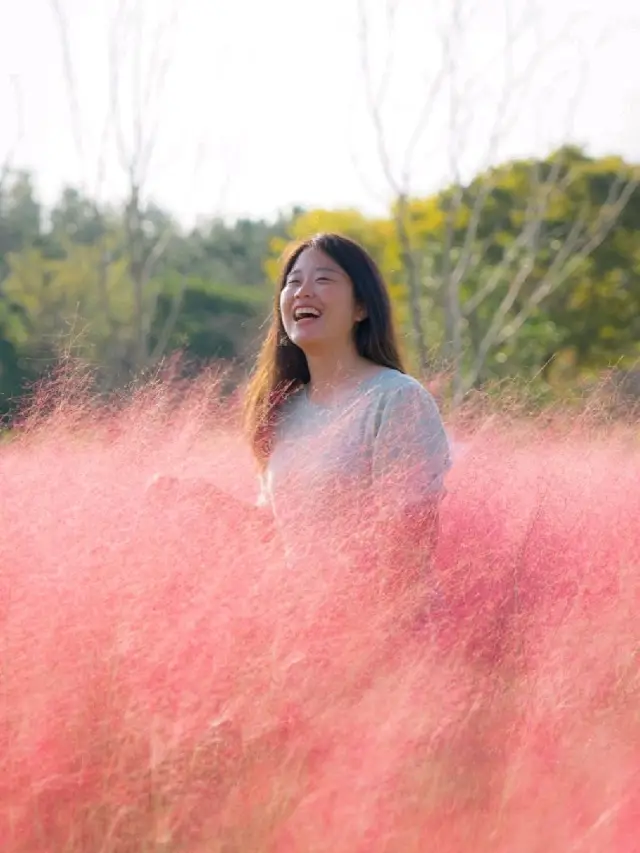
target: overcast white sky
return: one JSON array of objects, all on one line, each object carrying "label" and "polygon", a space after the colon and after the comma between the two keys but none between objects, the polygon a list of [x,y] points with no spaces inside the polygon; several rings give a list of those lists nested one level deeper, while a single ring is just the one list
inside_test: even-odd
[{"label": "overcast white sky", "polygon": [[[123,176],[114,141],[119,126],[129,151],[134,137],[132,115],[141,113],[142,138],[154,140],[154,153],[145,190],[186,222],[199,215],[269,215],[294,204],[379,210],[390,198],[366,107],[356,0],[24,0],[0,0],[0,163],[13,151],[13,164],[34,170],[41,195],[50,202],[67,182],[114,199],[123,188]],[[426,192],[444,184],[457,169],[468,175],[491,159],[547,152],[551,146],[569,139],[585,145],[593,154],[618,153],[640,161],[640,10],[632,0],[395,0],[396,16],[390,30],[386,0],[363,0],[368,12],[372,76],[377,86],[391,45],[389,82],[383,104],[383,121],[393,167],[398,172],[430,86],[442,67],[442,31],[452,36],[448,64],[413,159],[412,188]],[[78,106],[75,123],[65,75],[56,3],[64,14]],[[159,58],[167,57],[165,82],[141,111],[135,107],[146,99],[135,95],[147,87],[154,49]],[[113,32],[119,55],[118,110],[110,109],[109,42]],[[105,128],[110,132],[101,182],[98,153]],[[460,30],[451,25],[451,11],[457,4],[463,10]]]}]

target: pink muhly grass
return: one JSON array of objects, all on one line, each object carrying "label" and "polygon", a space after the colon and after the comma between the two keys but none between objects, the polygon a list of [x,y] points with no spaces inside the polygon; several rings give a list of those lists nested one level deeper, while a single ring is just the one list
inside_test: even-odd
[{"label": "pink muhly grass", "polygon": [[[640,635],[640,452],[621,426],[598,431],[584,423],[487,420],[451,432],[464,438],[447,483],[440,540],[428,584],[438,589],[423,628],[405,618],[410,598],[383,593],[377,578],[342,569],[341,551],[293,574],[251,507],[255,489],[252,463],[215,388],[204,381],[180,392],[157,381],[115,407],[95,406],[84,389],[45,388],[11,440],[0,447],[0,836],[2,853],[273,851],[507,853],[640,850],[640,678],[637,659]],[[184,478],[183,485],[148,487],[156,473]],[[344,519],[361,533],[364,519]],[[375,544],[377,530],[359,538]]]}]

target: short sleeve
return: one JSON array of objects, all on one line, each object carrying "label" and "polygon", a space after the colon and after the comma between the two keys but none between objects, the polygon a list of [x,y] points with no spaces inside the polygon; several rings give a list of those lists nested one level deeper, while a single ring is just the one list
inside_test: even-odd
[{"label": "short sleeve", "polygon": [[377,496],[385,502],[392,499],[404,507],[411,508],[442,497],[445,493],[444,478],[451,465],[450,445],[437,404],[429,392],[417,382],[401,386],[387,396],[380,411],[373,452],[373,472],[374,486]]}]

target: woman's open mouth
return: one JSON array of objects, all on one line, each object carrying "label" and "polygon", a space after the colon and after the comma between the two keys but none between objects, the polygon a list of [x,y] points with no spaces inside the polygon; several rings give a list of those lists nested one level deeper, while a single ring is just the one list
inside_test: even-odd
[{"label": "woman's open mouth", "polygon": [[299,307],[294,310],[293,315],[293,319],[297,325],[307,325],[320,318],[321,313],[318,309],[310,307]]}]

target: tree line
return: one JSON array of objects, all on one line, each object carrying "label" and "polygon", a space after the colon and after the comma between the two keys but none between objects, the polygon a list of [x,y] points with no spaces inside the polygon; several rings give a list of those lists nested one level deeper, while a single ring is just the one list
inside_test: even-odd
[{"label": "tree line", "polygon": [[629,371],[640,354],[640,169],[618,157],[592,158],[576,147],[564,147],[546,158],[510,161],[487,170],[465,185],[450,186],[427,198],[399,194],[385,216],[371,217],[358,210],[293,210],[272,221],[244,219],[230,223],[216,217],[185,230],[168,211],[134,196],[121,207],[100,204],[69,186],[51,209],[44,209],[29,173],[6,169],[0,180],[0,408],[9,412],[31,383],[65,356],[92,364],[99,388],[114,391],[157,365],[165,356],[180,350],[194,365],[225,361],[242,377],[258,347],[271,304],[278,259],[287,242],[321,230],[335,230],[359,240],[374,254],[389,284],[409,366],[418,374],[439,370],[450,377],[453,399],[462,399],[467,392],[511,377],[561,391],[610,369]]}]

